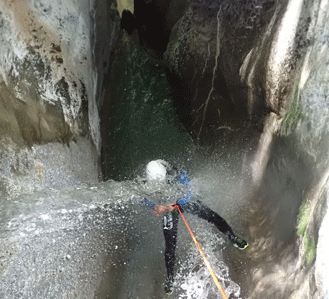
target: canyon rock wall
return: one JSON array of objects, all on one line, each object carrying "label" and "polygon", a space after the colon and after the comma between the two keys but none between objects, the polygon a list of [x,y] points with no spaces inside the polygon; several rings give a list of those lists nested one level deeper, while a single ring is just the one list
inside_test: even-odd
[{"label": "canyon rock wall", "polygon": [[109,67],[110,50],[119,29],[119,18],[115,1],[59,1],[52,2],[40,0],[41,1],[2,1],[0,5],[0,36],[1,40],[0,63],[0,151],[1,155],[0,166],[0,192],[2,199],[11,198],[23,193],[36,191],[46,187],[57,187],[79,183],[97,183],[101,175],[99,164],[100,144],[99,111],[103,78]]}]

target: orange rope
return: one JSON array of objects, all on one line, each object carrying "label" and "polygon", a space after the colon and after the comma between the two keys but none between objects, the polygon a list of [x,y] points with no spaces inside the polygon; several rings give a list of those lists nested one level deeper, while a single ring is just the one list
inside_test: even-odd
[{"label": "orange rope", "polygon": [[176,206],[186,226],[189,231],[192,238],[198,249],[200,253],[203,258],[206,265],[215,283],[223,298],[223,299],[227,299],[227,297],[224,292],[222,288],[219,283],[219,282],[212,269],[210,265],[210,264],[206,258],[199,245],[193,234],[188,225],[183,215],[178,206],[177,204]]}]

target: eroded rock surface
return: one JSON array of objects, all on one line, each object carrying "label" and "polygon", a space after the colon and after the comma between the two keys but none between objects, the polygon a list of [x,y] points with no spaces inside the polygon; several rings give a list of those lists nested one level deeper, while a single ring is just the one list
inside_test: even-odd
[{"label": "eroded rock surface", "polygon": [[[103,78],[109,67],[110,50],[114,43],[119,27],[119,18],[114,1],[107,2],[103,1],[58,1],[52,2],[40,0],[38,1],[2,1],[0,5],[0,34],[1,38],[0,63],[0,145],[1,160],[0,181],[2,199],[15,197],[19,194],[56,186],[98,182],[101,175],[98,165],[100,152],[100,144],[99,111],[102,95]],[[80,164],[84,158],[85,163]]]}]

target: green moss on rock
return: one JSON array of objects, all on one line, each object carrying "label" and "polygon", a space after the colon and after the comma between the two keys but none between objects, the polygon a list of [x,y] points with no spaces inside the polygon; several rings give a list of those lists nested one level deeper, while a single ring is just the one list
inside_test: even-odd
[{"label": "green moss on rock", "polygon": [[302,204],[300,207],[299,213],[298,216],[298,225],[297,229],[298,235],[303,236],[306,230],[307,225],[309,220],[308,219],[309,214],[310,212],[310,208],[306,203],[302,203]]},{"label": "green moss on rock", "polygon": [[305,256],[306,261],[309,266],[314,260],[316,252],[316,245],[315,241],[314,236],[309,236],[308,227],[308,225],[310,221],[310,216],[313,215],[313,211],[311,206],[307,203],[303,203],[300,208],[298,217],[298,221],[297,232],[300,237],[301,235],[304,244]]},{"label": "green moss on rock", "polygon": [[315,241],[313,236],[309,237],[307,233],[305,233],[303,239],[305,251],[305,258],[307,262],[308,265],[310,265],[314,260],[316,252],[316,246]]},{"label": "green moss on rock", "polygon": [[289,110],[288,111],[283,117],[283,119],[281,127],[280,134],[285,136],[289,134],[296,129],[298,122],[302,119],[303,115],[302,108],[300,102],[300,95],[301,87],[297,86],[295,90],[293,98],[290,104]]}]

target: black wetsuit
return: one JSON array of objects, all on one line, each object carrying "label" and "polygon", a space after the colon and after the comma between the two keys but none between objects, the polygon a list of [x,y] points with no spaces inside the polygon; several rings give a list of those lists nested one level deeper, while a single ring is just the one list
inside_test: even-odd
[{"label": "black wetsuit", "polygon": [[[219,231],[228,236],[231,241],[236,237],[232,229],[224,219],[200,201],[195,199],[190,199],[193,197],[189,183],[189,180],[184,172],[180,172],[180,174],[176,176],[173,182],[167,182],[171,184],[175,181],[188,187],[188,194],[179,199],[176,203],[180,209],[182,213],[186,212],[197,216],[215,225]],[[177,240],[177,232],[179,213],[177,209],[175,209],[171,212],[165,212],[163,219],[163,231],[165,239],[165,261],[167,272],[167,282],[172,283],[174,279],[175,252]],[[152,209],[155,207],[155,204],[145,199],[142,202]],[[173,171],[179,174],[177,168],[173,167],[172,169],[166,171]]]},{"label": "black wetsuit", "polygon": [[[179,215],[178,211],[174,210],[173,212],[168,212],[164,215],[163,220],[163,231],[165,239],[165,261],[167,272],[167,281],[173,282],[174,277],[175,252],[177,240],[177,231]],[[199,200],[190,200],[184,207],[180,207],[181,212],[187,212],[197,216],[213,224],[217,227],[219,231],[228,236],[231,241],[236,237],[233,231],[226,221],[215,212],[208,207]]]}]

